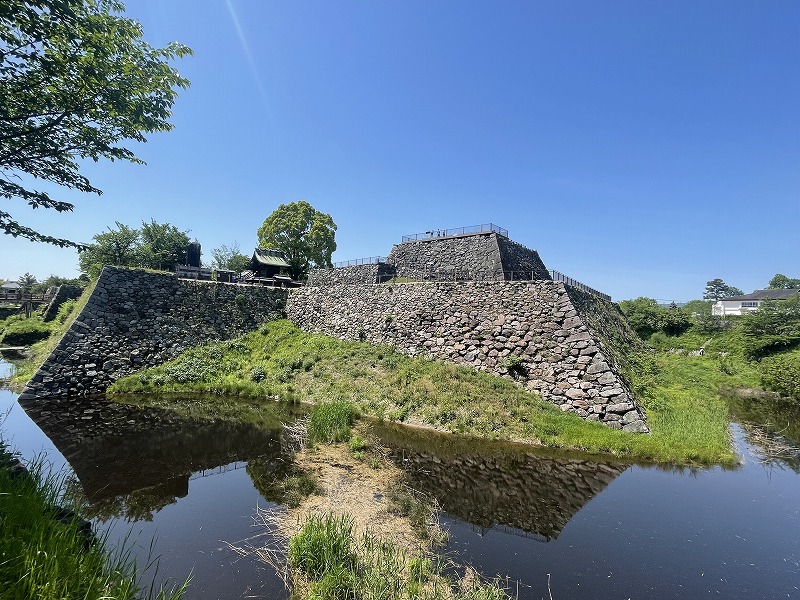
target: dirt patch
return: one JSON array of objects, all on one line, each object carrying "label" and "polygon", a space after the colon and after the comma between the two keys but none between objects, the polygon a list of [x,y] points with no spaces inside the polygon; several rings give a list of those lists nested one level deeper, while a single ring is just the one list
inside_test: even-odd
[{"label": "dirt patch", "polygon": [[362,460],[356,459],[346,444],[322,445],[312,449],[304,449],[296,455],[295,462],[301,469],[317,477],[324,494],[308,496],[297,508],[289,509],[286,515],[286,525],[292,534],[296,533],[309,515],[330,513],[351,516],[354,520],[356,535],[368,530],[379,533],[381,537],[404,549],[416,552],[427,548],[427,544],[418,538],[408,518],[399,514],[389,499],[392,491],[402,485],[403,475],[401,470],[379,455],[368,455]]}]

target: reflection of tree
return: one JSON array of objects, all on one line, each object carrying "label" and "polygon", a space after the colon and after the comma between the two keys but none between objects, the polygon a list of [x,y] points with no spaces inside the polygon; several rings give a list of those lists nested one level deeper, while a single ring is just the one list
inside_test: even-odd
[{"label": "reflection of tree", "polygon": [[279,457],[263,457],[250,460],[247,465],[246,469],[255,487],[266,501],[296,507],[306,497],[319,491],[319,485],[315,477],[299,468],[289,457],[277,456]]},{"label": "reflection of tree", "polygon": [[769,466],[788,468],[800,474],[800,407],[795,403],[766,394],[749,397],[732,396],[727,398],[732,416],[740,425],[745,435],[746,441],[753,447],[753,451],[762,463]]},{"label": "reflection of tree", "polygon": [[81,505],[81,514],[88,518],[105,522],[114,519],[123,519],[127,521],[152,521],[154,514],[181,497],[185,496],[188,491],[188,477],[178,477],[152,487],[135,490],[126,495],[101,497],[90,499],[86,496],[79,482],[75,479],[70,480],[66,493],[69,498]]},{"label": "reflection of tree", "polygon": [[124,518],[128,520],[151,520],[154,513],[187,494],[190,476],[200,471],[230,467],[264,455],[264,464],[281,460],[280,423],[293,420],[288,408],[276,403],[262,409],[276,425],[271,430],[244,423],[182,419],[173,413],[157,409],[139,409],[95,399],[87,400],[70,399],[64,403],[39,401],[25,407],[26,411],[66,458],[80,483],[71,486],[72,494],[84,504],[87,514],[98,519]]}]

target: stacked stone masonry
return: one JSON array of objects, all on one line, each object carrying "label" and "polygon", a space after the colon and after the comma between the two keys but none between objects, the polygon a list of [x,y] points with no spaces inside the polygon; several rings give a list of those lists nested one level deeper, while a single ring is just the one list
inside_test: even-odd
[{"label": "stacked stone masonry", "polygon": [[[559,406],[588,420],[600,421],[613,428],[639,432],[648,432],[645,418],[624,378],[618,357],[612,346],[618,339],[611,330],[628,328],[612,304],[561,283],[543,280],[523,282],[486,282],[428,283],[307,287],[292,291],[287,303],[287,316],[303,329],[345,339],[362,340],[389,345],[408,355],[418,355],[464,365],[512,379]],[[584,309],[607,313],[603,318],[586,316]]]},{"label": "stacked stone masonry", "polygon": [[45,397],[88,396],[102,393],[116,379],[144,368],[158,365],[175,357],[188,348],[210,341],[228,339],[255,329],[260,324],[283,316],[287,293],[285,289],[241,286],[211,282],[180,280],[173,275],[126,269],[105,267],[87,304],[50,356],[27,385],[19,400],[24,401]]},{"label": "stacked stone masonry", "polygon": [[[507,377],[576,415],[627,431],[647,432],[646,421],[623,375],[621,348],[641,346],[614,305],[600,298],[551,280],[474,282],[310,286],[291,290],[176,279],[173,275],[105,267],[85,308],[20,396],[23,403],[39,398],[85,397],[100,394],[118,378],[171,359],[187,349],[205,342],[228,339],[257,328],[262,323],[287,316],[303,329],[345,339],[360,339],[393,346],[401,352],[448,361]],[[353,270],[377,269],[379,265],[363,265]]]},{"label": "stacked stone masonry", "polygon": [[440,238],[436,237],[402,243],[394,245],[385,263],[347,266],[329,269],[313,269],[306,284],[310,286],[325,286],[345,284],[369,284],[385,282],[394,277],[413,280],[440,281],[476,280],[480,281],[513,280],[550,280],[550,275],[537,252],[494,232],[489,232]]}]

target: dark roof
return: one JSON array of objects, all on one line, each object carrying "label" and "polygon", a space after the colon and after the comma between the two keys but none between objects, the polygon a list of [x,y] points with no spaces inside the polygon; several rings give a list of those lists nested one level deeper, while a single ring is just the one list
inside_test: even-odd
[{"label": "dark roof", "polygon": [[253,257],[253,261],[265,266],[290,267],[290,265],[281,251],[270,249],[255,249]]},{"label": "dark roof", "polygon": [[741,295],[720,299],[727,301],[767,300],[787,299],[800,292],[800,289],[767,289],[763,290],[757,290],[750,294]]}]

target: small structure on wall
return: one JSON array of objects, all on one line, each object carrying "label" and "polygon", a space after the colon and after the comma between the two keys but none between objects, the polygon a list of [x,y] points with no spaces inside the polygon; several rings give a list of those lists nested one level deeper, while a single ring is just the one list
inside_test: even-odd
[{"label": "small structure on wall", "polygon": [[270,249],[255,249],[254,253],[251,260],[251,269],[256,276],[260,278],[274,278],[275,276],[286,275],[286,272],[291,268],[285,256],[280,250]]}]

